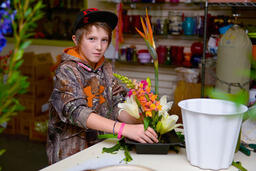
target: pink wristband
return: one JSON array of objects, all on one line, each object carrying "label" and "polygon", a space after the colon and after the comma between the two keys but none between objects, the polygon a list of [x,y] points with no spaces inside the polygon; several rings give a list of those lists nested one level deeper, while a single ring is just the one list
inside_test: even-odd
[{"label": "pink wristband", "polygon": [[119,129],[117,138],[120,139],[121,139],[124,126],[125,126],[125,123],[122,123],[120,129]]}]

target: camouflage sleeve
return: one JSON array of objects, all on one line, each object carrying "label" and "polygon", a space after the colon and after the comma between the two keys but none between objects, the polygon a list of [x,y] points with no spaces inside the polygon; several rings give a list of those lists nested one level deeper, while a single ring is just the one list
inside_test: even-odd
[{"label": "camouflage sleeve", "polygon": [[86,126],[86,122],[89,115],[93,112],[94,112],[92,109],[87,106],[87,101],[84,94],[81,79],[82,78],[79,71],[78,71],[76,67],[76,63],[70,65],[68,64],[64,64],[60,66],[56,72],[56,76],[55,85],[50,101],[53,107],[54,107],[57,112],[59,117],[63,122],[79,126],[84,128],[88,128]]},{"label": "camouflage sleeve", "polygon": [[115,119],[116,121],[119,113],[120,108],[117,107],[119,102],[120,103],[123,102],[125,100],[126,92],[127,92],[125,88],[121,85],[119,84],[117,79],[114,76],[113,79],[112,87],[113,97],[113,111],[115,115]]}]

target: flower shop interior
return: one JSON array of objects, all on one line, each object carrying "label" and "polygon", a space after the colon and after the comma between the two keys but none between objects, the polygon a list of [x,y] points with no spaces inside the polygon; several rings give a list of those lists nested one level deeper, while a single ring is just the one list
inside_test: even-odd
[{"label": "flower shop interior", "polygon": [[[159,97],[167,94],[168,101],[173,101],[172,107],[168,113],[179,115],[178,123],[183,123],[183,117],[181,108],[178,104],[181,100],[196,98],[223,98],[227,96],[241,102],[248,107],[250,116],[255,116],[242,121],[239,137],[240,143],[237,153],[243,158],[243,162],[234,164],[227,169],[233,170],[236,164],[244,167],[256,169],[256,165],[249,162],[256,153],[256,120],[254,106],[256,102],[256,64],[256,0],[210,0],[206,2],[202,0],[89,0],[43,0],[44,8],[43,7],[44,17],[38,20],[33,35],[29,39],[33,41],[24,51],[23,57],[24,61],[20,68],[21,73],[28,78],[29,86],[26,93],[22,94],[17,97],[24,110],[20,111],[7,122],[0,124],[4,129],[0,136],[0,149],[6,149],[0,157],[0,167],[4,170],[39,170],[48,166],[48,161],[46,153],[46,145],[47,123],[49,116],[49,108],[48,101],[53,89],[54,71],[59,61],[59,56],[65,48],[75,46],[71,40],[72,32],[72,25],[75,17],[81,9],[94,8],[115,12],[119,18],[118,31],[114,32],[111,45],[104,56],[110,61],[116,73],[141,81],[149,77],[155,87],[154,62],[145,42],[135,29],[142,30],[141,17],[146,17],[146,8],[152,26],[158,62],[158,73]],[[0,54],[1,73],[6,65],[17,40],[13,37],[13,33],[4,34],[7,41]],[[226,93],[225,95],[215,92],[214,87]],[[187,164],[197,170],[204,167],[194,167],[189,165],[189,161],[185,160]],[[246,93],[246,97],[240,94],[241,89]],[[2,5],[1,10],[5,8]]]}]

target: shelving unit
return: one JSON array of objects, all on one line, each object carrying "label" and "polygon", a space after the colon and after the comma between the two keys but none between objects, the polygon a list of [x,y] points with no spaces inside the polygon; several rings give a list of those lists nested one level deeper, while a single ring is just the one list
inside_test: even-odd
[{"label": "shelving unit", "polygon": [[[207,41],[207,37],[206,33],[207,25],[207,17],[209,13],[213,16],[217,15],[221,15],[232,16],[232,12],[233,13],[237,11],[238,12],[243,14],[238,18],[242,21],[249,21],[249,24],[254,24],[255,12],[251,11],[256,7],[256,2],[216,2],[207,0],[203,2],[179,3],[172,3],[168,2],[160,3],[153,3],[131,2],[127,3],[123,1],[123,9],[128,10],[139,11],[143,11],[137,15],[145,15],[145,9],[147,8],[150,16],[152,14],[151,11],[157,10],[161,10],[162,12],[156,15],[163,15],[166,17],[169,10],[181,11],[185,13],[188,12],[195,12],[199,16],[205,16],[204,30],[205,28],[203,37],[178,35],[180,36],[166,35],[154,35],[156,45],[164,45],[173,43],[180,45],[182,41],[183,46],[188,46],[190,45],[183,42],[202,41],[204,45],[204,51],[202,59],[202,75],[201,82],[202,84],[201,89],[201,93],[204,97],[205,79],[205,63],[206,63],[205,59],[206,54],[205,54],[207,46],[206,47]],[[133,34],[134,35],[128,34],[124,34],[125,43],[130,44],[142,45],[145,44],[143,40],[139,35]],[[103,1],[106,3],[110,4],[115,2],[109,2]],[[210,7],[208,12],[208,6]]]},{"label": "shelving unit", "polygon": [[201,96],[204,97],[205,79],[205,66],[206,60],[205,62],[207,43],[207,24],[208,8],[209,6],[214,7],[226,7],[224,8],[230,7],[231,9],[248,8],[256,8],[256,2],[217,2],[219,1],[215,2],[214,0],[211,0],[209,3],[208,0],[205,0],[204,7],[204,18],[205,16],[204,25],[204,35],[203,42],[204,46],[203,50],[202,65],[202,69],[201,74],[202,72],[201,85],[202,83],[201,90]]}]

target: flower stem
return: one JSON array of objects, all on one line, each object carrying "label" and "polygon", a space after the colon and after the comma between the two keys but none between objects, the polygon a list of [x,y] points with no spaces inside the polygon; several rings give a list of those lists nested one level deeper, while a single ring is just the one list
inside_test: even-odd
[{"label": "flower stem", "polygon": [[154,65],[155,77],[155,94],[158,95],[159,95],[158,90],[159,89],[158,82],[159,81],[158,78],[158,62],[157,57],[154,61]]}]

